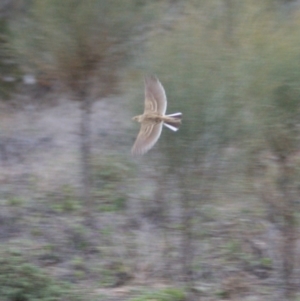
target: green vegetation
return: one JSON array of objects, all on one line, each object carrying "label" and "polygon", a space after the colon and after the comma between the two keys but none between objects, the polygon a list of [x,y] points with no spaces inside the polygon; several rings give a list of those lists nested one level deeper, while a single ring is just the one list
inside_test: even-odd
[{"label": "green vegetation", "polygon": [[131,299],[130,301],[178,301],[184,301],[185,299],[185,294],[183,290],[175,288],[169,288],[158,291],[149,292],[143,295],[136,298]]},{"label": "green vegetation", "polygon": [[[239,17],[233,17],[234,27],[231,37],[233,44],[226,44],[226,10],[221,16],[215,9],[219,1],[212,1],[208,5],[203,5],[201,14],[193,5],[186,7],[186,18],[177,23],[173,31],[156,35],[149,43],[148,57],[144,67],[160,75],[170,100],[169,110],[185,111],[185,121],[176,139],[167,134],[162,141],[162,150],[166,152],[168,158],[178,163],[192,155],[203,156],[208,152],[217,151],[230,143],[240,146],[243,142],[245,147],[268,147],[264,145],[254,143],[265,143],[260,139],[275,137],[279,140],[276,145],[287,145],[289,137],[293,134],[293,124],[299,122],[298,106],[299,92],[298,84],[300,77],[299,53],[300,37],[298,30],[299,20],[296,15],[290,22],[284,21],[276,27],[278,21],[275,7],[271,8],[270,4],[257,1],[232,2],[232,13]],[[285,137],[285,144],[280,137],[280,131]],[[209,14],[211,18],[207,20],[204,16]],[[289,124],[284,125],[284,120],[289,120]],[[177,152],[170,152],[169,146]],[[176,158],[171,158],[177,154]]]},{"label": "green vegetation", "polygon": [[[300,124],[299,88],[300,76],[299,51],[300,47],[299,18],[299,10],[286,19],[275,1],[215,1],[200,4],[193,2],[186,6],[182,18],[173,26],[172,31],[158,33],[148,43],[148,50],[143,67],[158,75],[165,87],[169,101],[168,111],[184,111],[183,125],[175,137],[165,131],[157,147],[165,154],[160,164],[164,166],[165,178],[175,177],[178,183],[172,188],[177,190],[181,200],[182,216],[183,250],[189,250],[189,241],[192,245],[193,227],[190,217],[195,211],[195,206],[201,213],[201,205],[221,197],[230,199],[234,193],[241,196],[249,183],[253,184],[251,192],[252,196],[259,199],[267,206],[272,223],[276,219],[281,221],[286,248],[282,258],[286,266],[283,276],[287,294],[293,291],[293,286],[290,282],[292,270],[289,266],[289,259],[294,257],[295,214],[300,208],[294,201],[299,198],[299,163],[293,164],[299,148]],[[233,239],[226,244],[230,256],[240,256],[240,242]],[[245,176],[248,168],[252,168],[254,162],[264,167],[260,169],[260,175],[253,178]],[[193,265],[187,251],[183,251],[186,257],[183,263],[187,276]],[[160,183],[161,189],[167,186],[166,182]]]},{"label": "green vegetation", "polygon": [[[288,10],[295,4],[271,0],[152,1],[136,0],[120,1],[26,0],[9,2],[22,10],[8,21],[0,20],[0,97],[7,97],[14,83],[3,80],[3,76],[17,76],[18,70],[35,75],[38,84],[30,87],[20,99],[47,101],[46,97],[36,96],[37,85],[53,86],[54,98],[67,103],[69,98],[80,102],[69,104],[74,112],[61,111],[66,114],[59,120],[52,111],[29,106],[22,112],[1,103],[0,172],[1,193],[0,246],[15,246],[22,254],[6,251],[0,252],[0,296],[7,301],[54,300],[74,300],[78,288],[58,279],[58,275],[93,289],[98,289],[121,299],[130,299],[135,294],[126,286],[145,285],[161,281],[186,288],[153,289],[130,300],[135,301],[178,301],[188,299],[191,294],[205,293],[208,300],[216,297],[242,299],[245,292],[258,293],[257,283],[267,291],[268,299],[278,298],[278,291],[282,289],[282,299],[295,300],[299,275],[295,272],[300,251],[296,249],[299,223],[300,138],[300,9]],[[169,113],[183,111],[183,125],[176,134],[164,129],[158,143],[145,157],[130,158],[130,145],[134,137],[128,116],[142,109],[143,97],[142,76],[150,73],[156,74],[166,89]],[[24,139],[25,148],[7,143],[6,136],[23,136],[46,137],[47,147],[41,149],[42,143]],[[56,121],[61,128],[60,143],[54,131],[45,132]],[[113,99],[108,97],[121,92],[119,84],[123,76],[125,96]],[[49,156],[57,152],[63,153],[62,160]],[[91,106],[97,99],[105,99],[100,105]],[[60,176],[65,166],[69,174]],[[79,125],[79,136],[72,127]],[[48,167],[58,164],[57,172]],[[274,285],[275,278],[282,282]]]},{"label": "green vegetation", "polygon": [[18,253],[9,251],[1,251],[0,260],[0,289],[1,299],[4,301],[32,301],[36,300],[43,301],[50,301],[87,300],[86,298],[74,291],[70,284],[65,282],[56,280],[49,275],[46,274],[44,270],[35,265],[28,263],[25,257]]},{"label": "green vegetation", "polygon": [[[139,8],[134,5],[136,1],[129,1],[121,4],[116,1],[107,2],[96,0],[89,1],[88,5],[74,0],[63,1],[33,1],[26,16],[14,23],[13,29],[14,37],[14,45],[22,62],[31,68],[34,73],[41,73],[49,80],[59,79],[66,85],[74,89],[76,84],[80,85],[85,76],[98,76],[101,83],[101,94],[112,90],[116,80],[115,68],[110,68],[110,73],[106,68],[107,64],[120,62],[124,49],[121,50],[118,46],[130,32],[137,19],[132,17],[139,12]],[[114,18],[115,22],[109,22],[110,18]]]},{"label": "green vegetation", "polygon": [[126,181],[133,175],[133,168],[130,164],[120,157],[112,156],[107,156],[109,157],[98,158],[92,161],[92,173],[94,190],[94,194],[99,211],[117,211],[125,209],[126,205],[127,197]]},{"label": "green vegetation", "polygon": [[22,206],[24,203],[24,199],[23,199],[19,197],[11,197],[6,200],[8,201],[6,201],[9,206],[18,207],[22,207]]},{"label": "green vegetation", "polygon": [[28,68],[32,73],[40,77],[50,86],[58,81],[71,95],[72,100],[81,102],[81,122],[79,128],[81,138],[79,142],[81,153],[81,198],[89,209],[86,212],[89,217],[92,213],[93,203],[91,189],[92,178],[90,165],[91,157],[91,134],[90,121],[93,102],[98,98],[118,93],[118,86],[120,74],[119,69],[124,66],[130,56],[131,42],[128,38],[135,33],[142,20],[144,24],[150,15],[145,5],[137,5],[140,1],[132,0],[121,2],[114,0],[110,1],[94,0],[89,0],[88,3],[75,0],[67,0],[63,2],[55,0],[46,0],[42,2],[33,0],[26,16],[17,20],[12,28],[14,34],[13,45],[21,64]]},{"label": "green vegetation", "polygon": [[13,54],[12,48],[10,42],[10,35],[8,21],[0,17],[0,70],[1,74],[0,83],[0,99],[5,99],[9,98],[11,93],[15,88],[16,84],[19,79],[20,72],[18,64],[16,63],[16,59]]},{"label": "green vegetation", "polygon": [[72,186],[64,184],[54,192],[48,194],[47,199],[48,199],[47,206],[49,202],[49,204],[50,208],[55,211],[59,213],[68,213],[75,212],[81,209],[83,207],[82,206],[79,199],[76,195],[75,189]]},{"label": "green vegetation", "polygon": [[72,228],[71,229],[69,235],[69,244],[71,244],[75,250],[83,251],[87,249],[89,245],[88,236],[87,234],[89,230],[82,225],[76,225]]}]

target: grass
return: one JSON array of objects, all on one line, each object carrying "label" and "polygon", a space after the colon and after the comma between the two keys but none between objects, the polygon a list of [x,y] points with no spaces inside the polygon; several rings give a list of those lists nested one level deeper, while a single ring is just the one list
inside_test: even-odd
[{"label": "grass", "polygon": [[126,207],[127,197],[127,193],[126,182],[133,174],[133,168],[129,162],[124,159],[120,157],[112,156],[108,156],[106,157],[98,158],[93,160],[92,169],[93,167],[93,174],[94,196],[96,200],[97,210],[103,212],[108,212],[124,210]]},{"label": "grass", "polygon": [[185,293],[183,290],[176,288],[166,288],[168,289],[160,290],[161,291],[148,292],[138,297],[129,300],[132,301],[184,301],[185,299]]},{"label": "grass", "polygon": [[74,292],[71,284],[54,278],[49,275],[41,268],[33,264],[28,262],[26,258],[21,253],[9,250],[1,250],[0,263],[0,290],[1,300],[6,301],[17,301],[21,300],[28,301],[49,301],[86,300],[82,295]]},{"label": "grass", "polygon": [[53,193],[48,194],[47,198],[51,201],[46,203],[50,205],[48,206],[54,211],[58,213],[70,213],[78,211],[82,208],[82,204],[80,203],[79,199],[76,195],[76,193],[75,188],[67,184],[64,184]]}]

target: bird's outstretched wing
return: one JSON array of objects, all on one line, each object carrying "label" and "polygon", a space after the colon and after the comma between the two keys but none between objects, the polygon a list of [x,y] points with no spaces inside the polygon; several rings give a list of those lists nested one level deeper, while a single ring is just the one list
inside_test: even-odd
[{"label": "bird's outstretched wing", "polygon": [[166,111],[167,105],[167,100],[165,91],[162,85],[156,76],[148,76],[146,77],[145,78],[145,106],[144,113],[151,112],[156,112],[162,115],[164,115]]},{"label": "bird's outstretched wing", "polygon": [[141,155],[145,153],[153,147],[159,138],[161,134],[163,123],[154,123],[146,122],[141,124],[140,132],[139,133],[133,146],[131,151],[133,155]]}]

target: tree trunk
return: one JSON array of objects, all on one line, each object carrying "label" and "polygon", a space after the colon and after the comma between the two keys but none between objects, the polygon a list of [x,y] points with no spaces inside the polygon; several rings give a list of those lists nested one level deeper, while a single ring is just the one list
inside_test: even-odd
[{"label": "tree trunk", "polygon": [[284,296],[289,300],[294,300],[295,296],[295,287],[293,273],[294,269],[295,259],[296,225],[294,213],[289,207],[287,211],[284,215],[283,239],[283,269],[284,291]]},{"label": "tree trunk", "polygon": [[285,160],[283,158],[280,163],[281,167],[281,178],[279,182],[279,187],[281,192],[284,199],[284,206],[282,214],[283,220],[283,227],[282,231],[283,243],[282,249],[283,263],[282,271],[283,289],[284,297],[288,300],[294,300],[296,288],[295,289],[294,276],[295,255],[296,243],[296,234],[297,230],[296,225],[295,214],[296,210],[294,201],[293,200],[293,192],[292,181],[290,175],[290,171],[286,164]]},{"label": "tree trunk", "polygon": [[232,46],[233,44],[234,39],[233,38],[233,32],[234,26],[233,28],[234,19],[233,21],[234,15],[234,11],[233,13],[234,5],[233,0],[224,0],[224,10],[225,14],[224,23],[224,42],[228,45]]},{"label": "tree trunk", "polygon": [[81,170],[81,197],[86,207],[86,213],[89,217],[92,212],[91,183],[91,168],[90,164],[91,146],[90,138],[91,134],[90,122],[91,114],[91,110],[92,102],[85,91],[80,91],[81,110],[80,133]]},{"label": "tree trunk", "polygon": [[169,225],[170,222],[168,217],[169,207],[165,197],[167,187],[166,179],[168,174],[166,170],[161,170],[156,179],[157,184],[157,188],[154,195],[154,200],[157,204],[157,210],[159,210],[161,216],[160,219],[160,224],[162,232],[163,240],[163,269],[162,276],[166,279],[173,280],[172,262],[171,253],[172,245],[170,236]]},{"label": "tree trunk", "polygon": [[180,183],[180,192],[181,214],[182,219],[181,224],[182,231],[181,252],[182,274],[182,279],[185,283],[188,296],[187,295],[187,300],[192,300],[193,298],[192,287],[193,289],[193,270],[192,266],[193,260],[193,246],[192,223],[193,211],[192,200],[189,194],[188,187],[185,186],[188,185],[185,180],[185,175],[179,173],[180,179],[179,178]]}]

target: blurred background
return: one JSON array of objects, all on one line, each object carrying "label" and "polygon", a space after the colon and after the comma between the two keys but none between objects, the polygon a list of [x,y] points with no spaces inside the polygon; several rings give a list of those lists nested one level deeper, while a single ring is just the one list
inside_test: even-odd
[{"label": "blurred background", "polygon": [[[0,297],[3,301],[128,300],[135,301],[232,300],[265,301],[300,300],[300,242],[299,238],[300,170],[300,0],[152,0],[109,0],[0,0],[0,9]],[[129,153],[140,127],[130,119],[144,110],[144,75],[156,74],[166,89],[169,113],[182,111],[183,123],[177,134],[165,129],[155,147],[143,157],[133,158]]]}]

